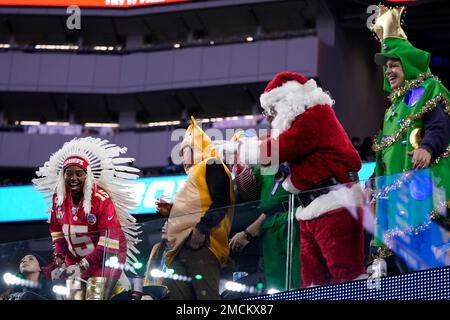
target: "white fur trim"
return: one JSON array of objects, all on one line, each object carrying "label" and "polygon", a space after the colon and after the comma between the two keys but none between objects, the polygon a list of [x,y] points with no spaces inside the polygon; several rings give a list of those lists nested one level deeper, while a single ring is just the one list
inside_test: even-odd
[{"label": "white fur trim", "polygon": [[338,186],[336,190],[331,191],[315,199],[305,208],[299,207],[296,212],[296,218],[299,220],[311,220],[320,216],[321,215],[336,209],[345,208],[351,212],[356,208],[362,205],[363,199],[361,185],[358,183],[349,188],[344,185]]},{"label": "white fur trim", "polygon": [[290,193],[297,194],[301,192],[301,190],[297,189],[293,184],[291,180],[291,175],[290,175],[283,181],[282,186],[286,191]]},{"label": "white fur trim", "polygon": [[284,131],[290,127],[294,119],[308,109],[317,105],[328,105],[331,107],[334,103],[334,101],[329,94],[323,91],[322,88],[318,87],[314,79],[310,79],[303,85],[296,81],[288,81],[281,86],[273,89],[267,93],[263,93],[260,97],[261,106],[266,110],[269,110],[273,106],[277,112],[277,115],[272,122],[272,128],[277,130]]},{"label": "white fur trim", "polygon": [[360,275],[352,280],[353,281],[361,280],[365,280],[369,278],[370,275],[366,273],[364,273]]},{"label": "white fur trim", "polygon": [[249,138],[245,139],[239,140],[239,145],[238,149],[239,159],[240,164],[251,166],[255,166],[260,164],[260,141],[256,138]]}]

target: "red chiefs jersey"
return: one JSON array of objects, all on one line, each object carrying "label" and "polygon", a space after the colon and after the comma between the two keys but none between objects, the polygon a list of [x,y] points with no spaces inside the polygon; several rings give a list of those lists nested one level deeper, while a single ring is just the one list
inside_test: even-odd
[{"label": "red chiefs jersey", "polygon": [[125,264],[127,250],[126,239],[116,214],[114,206],[110,197],[104,190],[97,186],[93,188],[91,203],[91,212],[86,216],[83,206],[83,199],[82,197],[78,205],[74,204],[68,190],[62,206],[57,206],[56,201],[56,193],[53,197],[50,224],[50,231],[54,247],[54,254],[64,254],[66,266],[72,265],[80,261],[84,258],[89,262],[89,268],[82,274],[82,278],[86,279],[92,276],[104,276],[118,278],[120,275],[121,269],[111,270],[108,268],[104,268],[104,261],[112,256],[117,256],[119,263]]}]

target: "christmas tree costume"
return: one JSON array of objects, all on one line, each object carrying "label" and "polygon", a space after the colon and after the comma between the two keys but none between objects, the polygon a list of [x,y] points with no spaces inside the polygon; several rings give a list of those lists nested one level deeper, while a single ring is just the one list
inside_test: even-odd
[{"label": "christmas tree costume", "polygon": [[[375,62],[382,66],[388,58],[400,59],[402,65],[405,82],[398,88],[393,91],[385,74],[384,79],[384,90],[390,93],[390,107],[386,110],[382,128],[374,142],[373,149],[377,154],[376,161],[377,192],[375,196],[377,200],[377,220],[375,246],[380,247],[379,253],[385,252],[383,244],[389,244],[390,239],[396,235],[418,234],[434,218],[439,218],[439,214],[444,214],[449,204],[450,190],[450,162],[449,158],[450,148],[448,140],[440,150],[433,150],[424,142],[430,140],[426,117],[437,109],[443,114],[450,117],[450,94],[438,78],[432,75],[429,68],[430,53],[416,48],[411,45],[400,25],[403,8],[389,9],[380,5],[380,12],[373,28],[382,45],[381,53],[375,54]],[[413,173],[412,157],[407,154],[418,148],[426,149],[432,156],[429,169]],[[407,201],[402,199],[402,194],[407,197]],[[418,185],[420,192],[414,191]]]}]

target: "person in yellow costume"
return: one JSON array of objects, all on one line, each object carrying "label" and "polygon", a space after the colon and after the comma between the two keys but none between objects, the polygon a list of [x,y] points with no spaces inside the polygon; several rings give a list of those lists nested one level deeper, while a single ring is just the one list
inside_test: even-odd
[{"label": "person in yellow costume", "polygon": [[233,216],[234,195],[231,175],[229,169],[217,156],[210,139],[198,125],[192,116],[192,122],[189,126],[180,147],[180,154],[182,158],[184,168],[188,176],[185,185],[177,192],[171,205],[157,201],[157,210],[164,216],[168,216],[167,235],[167,243],[168,249],[165,254],[165,265],[174,270],[174,274],[187,276],[193,279],[186,281],[166,277],[164,283],[169,289],[169,299],[178,300],[186,300],[191,299],[206,300],[220,299],[219,291],[220,269],[227,262],[229,255],[228,238],[231,227]]}]

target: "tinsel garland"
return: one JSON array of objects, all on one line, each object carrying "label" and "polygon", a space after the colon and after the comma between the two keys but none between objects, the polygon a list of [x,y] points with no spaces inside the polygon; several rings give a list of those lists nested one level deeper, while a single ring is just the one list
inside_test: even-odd
[{"label": "tinsel garland", "polygon": [[448,146],[445,152],[431,161],[430,166],[433,165],[435,165],[441,161],[442,159],[447,158],[450,156],[450,146]]},{"label": "tinsel garland", "polygon": [[449,101],[444,101],[444,109],[449,116],[450,116],[450,103],[447,102]]},{"label": "tinsel garland", "polygon": [[374,193],[372,202],[376,200],[377,199],[383,198],[387,198],[389,193],[392,191],[398,190],[412,175],[415,171],[408,171],[401,175],[401,177],[397,179],[391,184],[386,186],[381,190]]},{"label": "tinsel garland", "polygon": [[424,231],[429,227],[433,220],[437,220],[443,218],[439,212],[441,212],[445,210],[447,206],[447,202],[443,202],[438,205],[438,207],[433,209],[427,217],[425,222],[416,227],[409,226],[402,229],[396,227],[384,233],[383,238],[383,242],[387,248],[392,249],[392,241],[395,236],[402,237],[411,235],[415,236]]},{"label": "tinsel garland", "polygon": [[[384,198],[388,197],[388,194],[392,191],[398,190],[411,176],[414,172],[412,169],[411,171],[407,171],[402,174],[400,178],[396,179],[392,184],[386,186],[381,190],[374,193],[371,203],[374,203],[377,199]],[[438,164],[442,159],[447,158],[450,156],[450,146],[448,146],[445,152],[439,156],[435,158],[430,162],[430,166]]]},{"label": "tinsel garland", "polygon": [[431,78],[439,82],[440,82],[439,78],[429,73],[421,73],[416,79],[412,80],[405,80],[405,83],[401,86],[393,91],[388,97],[388,98],[392,104],[393,103],[395,99],[401,97],[411,90],[415,88],[421,84],[426,80],[429,78]]},{"label": "tinsel garland", "polygon": [[437,103],[442,102],[446,111],[450,111],[450,103],[440,94],[439,94],[426,102],[422,108],[419,112],[413,115],[406,117],[400,127],[394,134],[389,136],[383,137],[380,144],[375,137],[372,149],[377,153],[383,150],[399,140],[415,122],[423,117],[425,113],[429,112],[436,108]]},{"label": "tinsel garland", "polygon": [[[422,224],[414,228],[412,227],[408,227],[403,230],[397,227],[386,232],[383,237],[383,241],[386,245],[379,248],[377,252],[380,258],[386,258],[394,253],[389,249],[392,247],[392,240],[394,236],[416,235],[428,228],[432,221],[433,220],[446,226],[450,226],[450,217],[445,217],[438,213],[444,211],[446,207],[450,209],[450,200],[447,203],[443,202],[428,215],[426,221]],[[404,173],[400,178],[395,180],[394,183],[384,187],[382,191],[377,191],[373,196],[372,202],[379,198],[388,197],[389,192],[399,189],[412,175],[413,171],[409,171]],[[450,152],[450,146],[448,146],[446,153],[435,159],[436,163],[441,159],[448,156]]]},{"label": "tinsel garland", "polygon": [[378,257],[384,259],[394,254],[393,253],[391,250],[390,250],[384,245],[380,247],[379,247],[377,251]]}]

